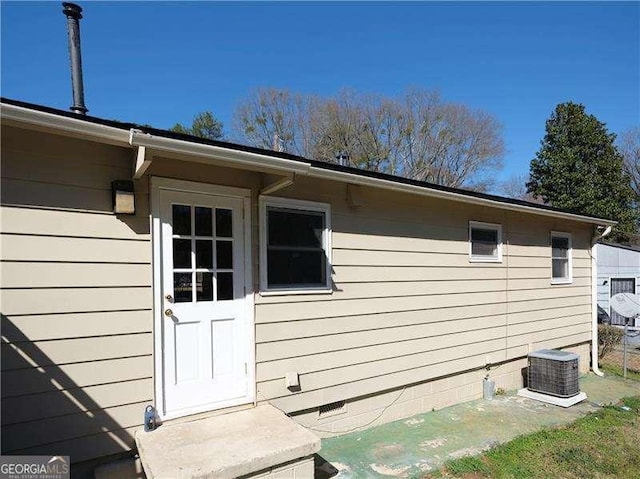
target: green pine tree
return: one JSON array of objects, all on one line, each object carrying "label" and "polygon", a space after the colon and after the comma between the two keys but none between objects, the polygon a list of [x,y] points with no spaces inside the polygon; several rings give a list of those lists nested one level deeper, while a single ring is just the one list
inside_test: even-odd
[{"label": "green pine tree", "polygon": [[210,111],[205,111],[198,114],[194,118],[191,127],[186,127],[179,123],[176,123],[171,129],[171,131],[184,134],[188,134],[211,140],[220,140],[223,136],[223,123],[216,118]]},{"label": "green pine tree", "polygon": [[614,145],[616,135],[607,131],[606,126],[593,115],[587,114],[584,105],[569,102],[558,105],[546,123],[546,132],[536,156],[530,163],[530,178],[527,184],[527,191],[550,205],[576,213],[615,220],[620,223],[614,228],[611,238],[620,241],[628,241],[629,237],[637,232],[638,224],[638,214],[629,177],[623,167],[623,158]]}]

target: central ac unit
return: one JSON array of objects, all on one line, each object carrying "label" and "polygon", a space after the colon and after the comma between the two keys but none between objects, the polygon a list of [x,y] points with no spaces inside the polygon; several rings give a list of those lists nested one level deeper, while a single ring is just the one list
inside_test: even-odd
[{"label": "central ac unit", "polygon": [[580,393],[579,386],[579,354],[556,350],[545,349],[530,353],[528,357],[528,383],[527,388],[531,391],[563,398],[567,398],[575,396]]}]

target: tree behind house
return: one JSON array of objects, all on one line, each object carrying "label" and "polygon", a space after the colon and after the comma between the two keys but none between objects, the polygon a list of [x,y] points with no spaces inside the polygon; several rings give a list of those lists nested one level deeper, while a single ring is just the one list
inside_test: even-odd
[{"label": "tree behind house", "polygon": [[622,133],[618,139],[618,147],[623,157],[625,170],[631,179],[631,185],[636,196],[636,202],[640,204],[640,126],[637,126]]},{"label": "tree behind house", "polygon": [[194,116],[191,127],[186,127],[179,123],[176,123],[170,130],[178,133],[187,134],[207,139],[216,140],[222,139],[223,135],[223,123],[217,119],[215,117],[210,111],[204,111]]},{"label": "tree behind house", "polygon": [[410,90],[403,95],[395,98],[378,95],[367,95],[347,90],[330,97],[322,97],[292,93],[287,90],[263,89],[256,92],[239,105],[236,111],[234,126],[240,140],[251,145],[271,149],[276,135],[283,142],[285,151],[312,159],[335,163],[341,161],[358,168],[394,174],[448,186],[480,190],[488,187],[496,171],[500,169],[504,146],[499,122],[486,112],[462,105],[444,102],[437,93],[419,89]]},{"label": "tree behind house", "polygon": [[612,239],[627,240],[637,229],[638,212],[634,209],[634,199],[629,177],[624,170],[622,157],[614,145],[615,135],[608,132],[605,125],[594,116],[586,113],[584,105],[569,102],[558,105],[546,123],[546,133],[541,143],[541,147],[530,165],[530,180],[527,184],[527,191],[550,205],[576,213],[615,220],[620,223],[615,227]]}]

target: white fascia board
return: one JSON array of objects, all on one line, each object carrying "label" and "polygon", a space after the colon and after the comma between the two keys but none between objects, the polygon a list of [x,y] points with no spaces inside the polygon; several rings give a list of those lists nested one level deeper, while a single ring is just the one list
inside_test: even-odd
[{"label": "white fascia board", "polygon": [[343,172],[312,167],[309,176],[326,179],[331,179],[356,184],[427,196],[461,202],[521,212],[590,223],[598,225],[616,225],[616,221],[550,210],[522,205],[507,203],[485,198],[474,197],[454,192],[436,190],[414,185],[405,184],[383,179],[364,176]]},{"label": "white fascia board", "polygon": [[129,138],[129,131],[127,130],[60,115],[3,103],[0,106],[0,116],[2,120],[12,123],[22,124],[47,130],[59,131],[79,137],[100,140],[112,144],[127,146]]},{"label": "white fascia board", "polygon": [[132,128],[129,141],[132,146],[144,146],[151,149],[180,154],[225,161],[247,167],[267,168],[285,171],[291,173],[307,175],[311,165],[299,161],[284,159],[261,154],[243,151],[212,145],[198,143],[152,135]]},{"label": "white fascia board", "polygon": [[57,130],[80,137],[96,139],[119,145],[142,146],[163,151],[226,161],[247,167],[268,168],[288,174],[294,173],[319,178],[402,192],[515,211],[608,226],[618,224],[615,221],[521,205],[511,204],[485,198],[472,197],[460,193],[443,191],[345,172],[319,168],[303,162],[211,145],[208,145],[147,134],[139,130],[126,130],[78,119],[8,104],[0,104],[0,116],[3,120],[50,130]]},{"label": "white fascia board", "polygon": [[134,146],[143,146],[164,151],[226,161],[250,167],[268,168],[281,171],[289,175],[293,173],[318,178],[408,193],[497,208],[520,212],[589,223],[599,225],[616,225],[615,221],[521,205],[507,203],[485,198],[474,197],[454,192],[444,191],[346,172],[326,169],[312,166],[303,162],[222,147],[151,135],[137,130],[131,130],[130,144]]}]

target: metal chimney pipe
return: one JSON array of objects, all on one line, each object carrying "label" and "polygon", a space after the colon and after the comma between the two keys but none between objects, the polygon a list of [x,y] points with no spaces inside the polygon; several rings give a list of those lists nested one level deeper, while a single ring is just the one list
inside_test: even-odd
[{"label": "metal chimney pipe", "polygon": [[86,114],[88,110],[85,105],[82,69],[80,37],[80,28],[79,21],[82,17],[82,8],[74,3],[62,2],[63,12],[67,18],[67,27],[69,51],[71,68],[71,73],[73,100],[73,105],[69,108],[72,112],[80,114]]}]

